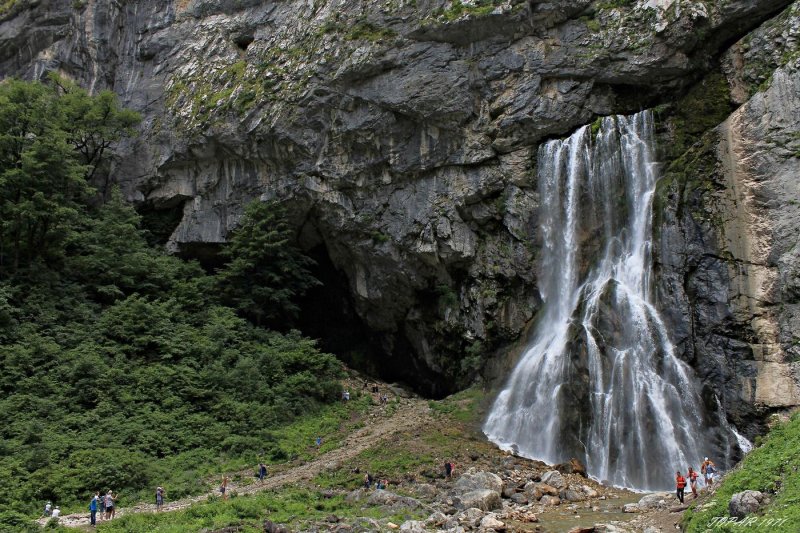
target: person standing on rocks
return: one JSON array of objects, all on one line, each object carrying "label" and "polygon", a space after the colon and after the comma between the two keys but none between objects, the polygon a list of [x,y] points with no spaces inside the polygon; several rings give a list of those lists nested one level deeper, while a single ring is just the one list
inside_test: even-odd
[{"label": "person standing on rocks", "polygon": [[265,477],[267,473],[267,468],[266,466],[263,462],[259,464],[259,482],[263,484],[264,480]]},{"label": "person standing on rocks", "polygon": [[687,474],[694,500],[698,497],[697,488],[697,484],[698,472],[694,471],[692,467],[689,467],[688,470],[688,474]]},{"label": "person standing on rocks", "polygon": [[686,484],[686,478],[682,475],[680,471],[676,471],[676,495],[682,505],[684,502],[684,492]]}]

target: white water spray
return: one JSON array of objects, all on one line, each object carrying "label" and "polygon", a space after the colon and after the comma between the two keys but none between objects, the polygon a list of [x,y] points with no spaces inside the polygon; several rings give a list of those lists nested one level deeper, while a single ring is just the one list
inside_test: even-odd
[{"label": "white water spray", "polygon": [[489,438],[504,448],[515,447],[521,455],[556,464],[575,456],[583,461],[591,475],[616,485],[645,490],[673,488],[675,471],[698,465],[701,458],[719,447],[721,434],[727,448],[736,441],[729,428],[710,427],[692,370],[676,357],[666,327],[653,303],[651,291],[652,207],[658,170],[653,158],[653,128],[651,112],[642,112],[631,117],[605,117],[595,140],[589,127],[583,127],[567,139],[551,141],[541,146],[538,154],[542,239],[540,283],[543,304],[531,342],[497,399],[483,428]]}]

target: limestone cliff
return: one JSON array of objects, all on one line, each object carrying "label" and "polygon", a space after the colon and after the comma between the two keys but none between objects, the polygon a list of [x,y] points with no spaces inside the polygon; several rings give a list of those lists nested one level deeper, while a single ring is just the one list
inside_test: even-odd
[{"label": "limestone cliff", "polygon": [[[681,201],[662,202],[662,295],[682,350],[743,425],[758,408],[799,404],[796,338],[791,333],[798,316],[798,253],[791,223],[797,216],[797,102],[796,7],[790,0],[553,0],[356,0],[276,1],[241,0],[14,0],[3,4],[0,20],[0,75],[36,78],[53,69],[92,89],[111,88],[145,117],[140,137],[123,147],[110,173],[131,200],[149,210],[181,210],[168,245],[189,254],[223,241],[250,199],[278,197],[292,209],[300,243],[342,282],[335,304],[319,310],[316,319],[334,321],[348,313],[364,324],[385,373],[410,381],[427,394],[443,394],[467,382],[482,368],[496,377],[513,362],[511,346],[534,318],[540,302],[534,273],[538,244],[535,154],[540,140],[565,134],[599,116],[666,103],[664,139],[707,161],[703,179],[666,178],[662,191]],[[682,136],[679,105],[687,90],[724,71],[734,90],[725,92],[725,114],[744,103],[733,115],[708,125],[707,150],[674,141]],[[678,160],[685,154],[666,150],[665,159]]]}]

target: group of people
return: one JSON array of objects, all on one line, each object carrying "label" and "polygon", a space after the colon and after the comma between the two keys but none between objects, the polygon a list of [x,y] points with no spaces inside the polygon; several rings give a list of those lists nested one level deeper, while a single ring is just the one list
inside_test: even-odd
[{"label": "group of people", "polygon": [[452,461],[448,461],[444,463],[444,467],[445,477],[447,479],[451,479],[453,476],[455,472],[455,465]]},{"label": "group of people", "polygon": [[680,471],[676,471],[676,496],[681,503],[684,503],[684,496],[685,488],[688,482],[694,498],[698,498],[697,485],[697,479],[702,473],[706,488],[709,489],[713,484],[713,478],[716,471],[715,464],[707,457],[705,457],[700,469],[700,474],[690,466],[685,477]]},{"label": "group of people", "polygon": [[374,484],[376,489],[385,490],[388,486],[388,479],[382,479],[374,480],[373,476],[368,472],[364,477],[364,488],[368,489]]},{"label": "group of people", "polygon": [[98,512],[100,516],[100,520],[110,520],[114,518],[116,509],[116,501],[119,495],[115,495],[111,489],[105,495],[101,495],[99,491],[95,493],[89,505],[90,515],[90,525],[96,525]]}]

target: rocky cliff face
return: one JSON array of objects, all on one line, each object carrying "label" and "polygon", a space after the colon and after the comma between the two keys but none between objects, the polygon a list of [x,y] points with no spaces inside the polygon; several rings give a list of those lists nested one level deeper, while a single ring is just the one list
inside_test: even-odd
[{"label": "rocky cliff face", "polygon": [[[701,158],[709,167],[703,176],[664,179],[663,193],[680,200],[663,203],[662,290],[682,351],[734,411],[746,419],[756,405],[771,407],[800,403],[792,326],[797,319],[797,252],[793,247],[791,222],[797,199],[797,117],[789,107],[797,99],[796,10],[789,0],[727,0],[722,2],[678,0],[550,1],[335,0],[264,2],[252,0],[107,1],[17,0],[5,3],[0,20],[0,75],[36,78],[53,69],[92,89],[111,88],[144,116],[142,135],[122,148],[111,174],[132,200],[151,210],[181,210],[168,244],[176,250],[192,253],[224,240],[250,199],[278,197],[293,211],[299,242],[342,280],[340,303],[319,311],[317,319],[337,320],[348,311],[363,324],[382,359],[378,366],[432,394],[444,394],[471,379],[490,353],[507,354],[536,314],[540,302],[534,270],[538,246],[535,152],[540,140],[565,134],[597,117],[680,100],[689,88],[723,70],[734,90],[725,92],[725,113],[747,102],[709,135]],[[695,153],[702,149],[673,139],[701,137],[702,131],[683,132],[678,103],[665,112],[667,143]],[[500,376],[514,359],[500,354],[486,369]],[[667,153],[664,158],[679,160],[684,153]]]}]

